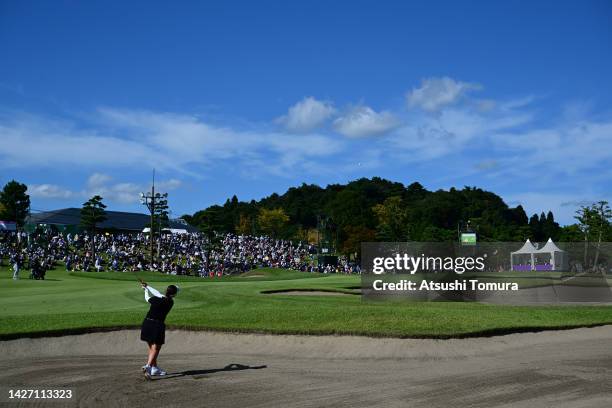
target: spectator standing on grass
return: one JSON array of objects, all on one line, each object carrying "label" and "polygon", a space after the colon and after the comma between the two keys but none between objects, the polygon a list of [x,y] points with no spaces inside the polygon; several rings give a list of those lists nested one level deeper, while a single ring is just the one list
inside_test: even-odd
[{"label": "spectator standing on grass", "polygon": [[13,262],[13,280],[17,280],[19,279],[20,265],[20,259],[18,254],[17,253],[14,257]]},{"label": "spectator standing on grass", "polygon": [[30,279],[38,279],[39,273],[39,265],[38,261],[34,259],[30,261],[30,269],[31,267]]}]

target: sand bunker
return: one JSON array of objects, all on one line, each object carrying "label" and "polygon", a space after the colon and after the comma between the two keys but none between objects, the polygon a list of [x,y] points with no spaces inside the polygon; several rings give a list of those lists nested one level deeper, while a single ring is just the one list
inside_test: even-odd
[{"label": "sand bunker", "polygon": [[[607,407],[612,397],[612,357],[610,350],[612,326],[594,328],[505,335],[500,337],[441,340],[401,339],[380,339],[352,336],[286,336],[179,331],[169,330],[159,363],[170,375],[153,381],[144,381],[140,368],[144,361],[146,347],[139,339],[139,330],[130,330],[38,339],[22,339],[0,342],[0,382],[4,388],[73,389],[73,401],[53,402],[53,406],[148,407],[152,405],[186,407],[213,406],[219,408],[243,406],[267,408],[272,407],[309,408],[331,406],[343,408],[392,406],[431,407],[467,406],[480,407]],[[6,395],[1,395],[0,405],[7,402]]]}]

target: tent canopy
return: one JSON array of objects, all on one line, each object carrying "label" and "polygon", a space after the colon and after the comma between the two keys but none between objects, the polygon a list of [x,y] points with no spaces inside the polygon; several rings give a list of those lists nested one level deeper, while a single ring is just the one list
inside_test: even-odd
[{"label": "tent canopy", "polygon": [[551,238],[549,238],[545,245],[537,252],[544,253],[562,252],[566,252],[558,248],[554,243]]},{"label": "tent canopy", "polygon": [[566,253],[555,245],[550,237],[542,248],[538,249],[528,239],[520,249],[511,253],[510,260],[512,270],[534,270],[549,271],[566,270],[568,263]]},{"label": "tent canopy", "polygon": [[510,253],[513,254],[530,254],[537,253],[538,249],[531,243],[529,239],[527,239],[525,243],[519,250]]}]

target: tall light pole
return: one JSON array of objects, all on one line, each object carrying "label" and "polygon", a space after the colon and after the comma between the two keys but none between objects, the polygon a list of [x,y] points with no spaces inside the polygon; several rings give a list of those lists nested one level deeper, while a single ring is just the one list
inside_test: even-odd
[{"label": "tall light pole", "polygon": [[141,193],[140,198],[141,204],[146,205],[150,212],[150,255],[150,268],[154,267],[153,266],[154,260],[154,250],[155,246],[154,241],[154,222],[156,207],[156,203],[163,199],[167,198],[167,193],[162,194],[158,193],[155,193],[155,169],[153,169],[153,174],[151,192],[149,193]]}]

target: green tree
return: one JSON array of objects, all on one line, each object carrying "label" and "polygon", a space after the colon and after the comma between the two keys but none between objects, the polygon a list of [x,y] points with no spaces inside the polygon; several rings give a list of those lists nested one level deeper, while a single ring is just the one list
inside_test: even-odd
[{"label": "green tree", "polygon": [[105,211],[106,205],[102,202],[103,198],[98,195],[93,196],[93,197],[83,204],[81,211],[81,225],[88,230],[95,232],[97,225],[103,222],[107,219]]},{"label": "green tree", "polygon": [[421,237],[421,241],[426,242],[451,242],[457,239],[457,235],[456,231],[452,231],[447,229],[440,228],[435,226],[427,226],[423,231]]},{"label": "green tree", "polygon": [[590,235],[592,232],[592,225],[594,224],[595,214],[594,209],[590,206],[582,206],[576,211],[576,215],[574,217],[578,222],[578,227],[582,233],[584,242],[584,267],[587,268],[588,250],[588,246]]},{"label": "green tree", "polygon": [[535,242],[543,241],[544,237],[543,226],[541,221],[543,214],[542,212],[540,219],[536,213],[532,215],[529,220],[529,225],[531,232],[531,239]]},{"label": "green tree", "polygon": [[0,218],[11,221],[15,221],[18,227],[23,227],[26,218],[30,210],[30,198],[27,192],[27,186],[14,180],[12,180],[6,184],[0,194],[0,207],[1,209]]},{"label": "green tree", "polygon": [[97,225],[103,222],[107,219],[105,211],[106,205],[102,202],[103,198],[98,195],[96,195],[83,204],[81,211],[81,225],[87,230],[92,231],[92,255],[95,261],[96,252],[95,237]]},{"label": "green tree", "polygon": [[372,209],[378,221],[378,224],[376,234],[377,238],[387,241],[404,241],[408,239],[408,214],[406,209],[402,205],[402,199],[398,196],[393,196],[388,198],[381,204],[375,205]]},{"label": "green tree", "polygon": [[561,230],[559,224],[554,220],[554,216],[552,211],[548,211],[543,227],[543,231],[545,235],[545,239],[550,238],[554,240],[558,240]]},{"label": "green tree", "polygon": [[289,217],[285,213],[285,211],[281,208],[270,209],[262,208],[259,212],[257,219],[260,229],[266,234],[276,239],[289,221]]},{"label": "green tree", "polygon": [[574,224],[562,227],[559,236],[559,241],[564,242],[577,242],[583,240],[583,234],[581,230],[577,224]]},{"label": "green tree", "polygon": [[[391,197],[401,197],[401,206],[406,212],[405,222],[409,227],[402,239],[408,236],[414,240],[456,240],[457,224],[462,220],[478,220],[478,232],[480,240],[519,240],[537,235],[537,241],[561,235],[561,229],[557,227],[553,217],[536,215],[532,226],[533,232],[529,233],[528,219],[522,206],[511,208],[496,194],[474,187],[459,189],[428,191],[418,183],[406,185],[375,177],[370,179],[363,178],[344,184],[330,184],[324,188],[314,185],[303,185],[291,188],[283,194],[274,193],[258,201],[243,202],[232,196],[222,205],[215,205],[195,213],[190,219],[191,224],[197,226],[203,231],[215,231],[220,233],[235,232],[240,226],[240,215],[244,214],[252,220],[257,220],[260,209],[282,208],[290,220],[282,232],[287,237],[301,229],[310,230],[317,228],[319,216],[324,215],[332,219],[336,228],[333,234],[338,240],[336,247],[343,248],[344,240],[351,240],[346,227],[359,227],[374,230],[378,227],[378,218],[373,211],[374,206],[381,204]],[[388,233],[381,230],[377,239],[382,239]]]},{"label": "green tree", "polygon": [[591,208],[592,214],[592,221],[593,225],[590,227],[597,236],[597,241],[596,252],[594,262],[594,266],[597,266],[598,261],[599,257],[602,238],[605,232],[609,229],[610,225],[610,219],[612,219],[612,211],[607,201],[600,201],[593,204]]},{"label": "green tree", "polygon": [[248,235],[253,233],[253,221],[250,217],[243,213],[239,215],[239,221],[235,228],[237,234],[242,235]]},{"label": "green tree", "polygon": [[345,227],[343,231],[346,238],[341,246],[342,253],[348,256],[355,254],[357,255],[357,259],[361,259],[361,242],[374,242],[376,239],[376,232],[373,230],[363,226],[349,226],[351,225]]}]

